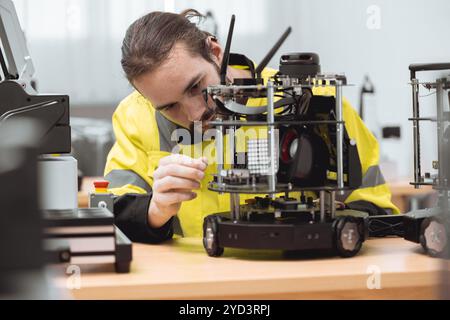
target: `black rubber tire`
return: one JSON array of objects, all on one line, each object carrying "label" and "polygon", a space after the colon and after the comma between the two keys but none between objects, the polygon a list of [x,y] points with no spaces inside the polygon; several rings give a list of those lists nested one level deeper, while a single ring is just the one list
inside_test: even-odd
[{"label": "black rubber tire", "polygon": [[[219,245],[218,236],[218,223],[221,221],[219,216],[215,215],[211,215],[204,218],[203,229],[203,245],[208,255],[212,257],[217,257],[222,256],[224,252],[224,248]],[[212,242],[209,246],[207,241],[212,241]],[[212,235],[207,233],[212,232]],[[212,239],[208,240],[208,237]],[[210,231],[207,229],[210,228]]]},{"label": "black rubber tire", "polygon": [[[340,216],[342,217],[337,217],[333,224],[334,233],[335,249],[338,255],[345,258],[355,256],[360,250],[362,246],[364,239],[364,222],[360,219],[350,216]],[[353,246],[353,248],[349,249],[345,247],[347,245],[342,242],[342,237],[346,235],[342,233],[349,224],[356,224],[356,231],[358,236]],[[347,237],[349,237],[347,233]]]},{"label": "black rubber tire", "polygon": [[445,227],[439,219],[435,217],[430,217],[424,219],[421,224],[420,231],[420,243],[422,247],[427,254],[432,257],[443,257],[447,255],[448,245],[446,241],[445,245],[441,247],[443,248],[430,248],[430,246],[427,240],[425,233],[427,229],[428,228],[429,228],[431,223],[436,223],[442,226],[442,229],[444,232],[441,239],[447,241],[447,234],[446,235]]}]

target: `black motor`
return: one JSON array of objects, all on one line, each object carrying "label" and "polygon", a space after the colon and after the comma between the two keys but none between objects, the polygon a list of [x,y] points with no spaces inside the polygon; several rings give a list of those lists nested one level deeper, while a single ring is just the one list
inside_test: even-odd
[{"label": "black motor", "polygon": [[320,71],[319,56],[315,53],[289,53],[281,56],[280,61],[280,65],[279,70],[280,74],[288,76],[292,78],[303,79],[316,76]]}]

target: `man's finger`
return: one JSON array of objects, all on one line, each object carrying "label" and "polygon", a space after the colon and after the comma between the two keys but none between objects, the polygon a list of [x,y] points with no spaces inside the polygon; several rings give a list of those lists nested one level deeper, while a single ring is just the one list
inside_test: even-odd
[{"label": "man's finger", "polygon": [[194,159],[185,155],[177,154],[173,154],[166,157],[161,158],[159,162],[159,166],[163,166],[171,164],[179,164],[190,167],[196,168],[200,170],[205,170],[207,166],[201,159]]},{"label": "man's finger", "polygon": [[169,206],[173,204],[179,203],[184,201],[188,201],[193,199],[197,196],[195,192],[167,192],[163,193],[159,193],[155,194],[155,198],[154,199],[157,203],[161,203],[165,206]]},{"label": "man's finger", "polygon": [[153,175],[154,179],[161,179],[167,176],[173,176],[195,180],[199,181],[203,179],[205,175],[204,172],[195,168],[185,166],[177,164],[170,164],[161,166],[155,171]]},{"label": "man's finger", "polygon": [[155,191],[160,192],[165,192],[174,189],[182,189],[186,190],[199,189],[200,187],[200,182],[189,179],[171,176],[166,176],[166,177],[156,180],[153,185]]}]

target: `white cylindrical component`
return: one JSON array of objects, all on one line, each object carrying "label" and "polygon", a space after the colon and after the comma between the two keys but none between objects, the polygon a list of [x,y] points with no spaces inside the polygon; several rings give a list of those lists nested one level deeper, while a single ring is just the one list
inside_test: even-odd
[{"label": "white cylindrical component", "polygon": [[55,210],[76,209],[78,206],[77,193],[78,195],[78,183],[77,160],[71,156],[63,156],[43,156],[38,159],[38,177],[39,207],[44,210]]}]

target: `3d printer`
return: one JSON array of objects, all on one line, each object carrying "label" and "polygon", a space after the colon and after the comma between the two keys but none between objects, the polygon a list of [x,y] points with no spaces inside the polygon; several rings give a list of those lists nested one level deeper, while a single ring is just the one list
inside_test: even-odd
[{"label": "3d printer", "polygon": [[[342,92],[347,83],[344,74],[320,74],[319,56],[313,53],[292,53],[281,56],[279,72],[264,85],[261,75],[262,71],[291,32],[289,27],[256,69],[254,79],[234,79],[233,84],[226,83],[226,73],[235,17],[231,21],[221,71],[221,84],[207,88],[204,92],[206,100],[211,99],[215,102],[217,119],[209,124],[216,129],[215,143],[217,162],[217,173],[208,188],[213,191],[230,194],[230,211],[205,217],[203,228],[203,243],[208,256],[221,256],[225,247],[253,249],[279,249],[288,251],[307,250],[333,250],[343,257],[351,257],[358,253],[367,235],[366,220],[368,213],[345,209],[337,205],[335,194],[360,187],[362,178],[362,172],[356,143],[348,137],[344,124]],[[229,140],[234,141],[237,129],[250,126],[266,127],[268,136],[264,139],[247,139],[245,154],[238,154],[235,147],[236,143],[231,143],[231,152],[235,160],[224,164],[224,133],[229,134]],[[314,95],[312,89],[318,86],[332,86],[335,90],[335,96],[324,96]],[[267,106],[247,107],[244,102],[251,98],[261,98],[267,100]],[[258,196],[240,205],[240,194],[254,194],[266,196]],[[318,201],[307,195],[307,191],[318,194]]]}]

